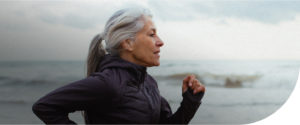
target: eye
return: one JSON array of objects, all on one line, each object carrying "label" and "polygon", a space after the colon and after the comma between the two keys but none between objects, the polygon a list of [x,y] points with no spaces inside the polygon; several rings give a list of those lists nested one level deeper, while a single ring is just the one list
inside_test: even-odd
[{"label": "eye", "polygon": [[149,35],[152,37],[156,36],[155,35],[154,33]]}]

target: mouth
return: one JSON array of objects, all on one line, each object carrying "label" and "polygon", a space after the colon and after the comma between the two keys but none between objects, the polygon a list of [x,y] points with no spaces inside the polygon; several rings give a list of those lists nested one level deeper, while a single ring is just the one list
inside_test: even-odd
[{"label": "mouth", "polygon": [[159,55],[160,51],[160,50],[156,51],[155,50],[154,55],[161,56]]}]

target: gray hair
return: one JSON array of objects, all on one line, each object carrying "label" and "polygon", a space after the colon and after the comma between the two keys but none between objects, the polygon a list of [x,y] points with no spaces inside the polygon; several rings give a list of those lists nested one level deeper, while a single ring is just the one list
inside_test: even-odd
[{"label": "gray hair", "polygon": [[[134,39],[137,32],[141,30],[143,27],[145,22],[140,19],[146,16],[152,17],[152,15],[149,10],[141,8],[126,8],[128,9],[123,9],[116,12],[110,17],[105,26],[103,33],[101,33],[95,36],[92,41],[90,45],[88,54],[87,63],[87,76],[89,76],[96,71],[101,60],[103,56],[107,53],[111,54],[112,55],[119,55],[120,51],[120,44],[123,40],[130,39]],[[104,48],[102,44],[100,43],[105,40],[106,47]]]}]

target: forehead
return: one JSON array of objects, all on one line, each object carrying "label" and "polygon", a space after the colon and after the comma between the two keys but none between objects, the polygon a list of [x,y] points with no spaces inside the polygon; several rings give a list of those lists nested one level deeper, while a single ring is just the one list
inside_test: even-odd
[{"label": "forehead", "polygon": [[155,32],[156,28],[151,18],[151,17],[146,16],[146,17],[143,18],[144,24],[144,26],[142,30],[141,31],[147,32],[153,30],[154,30]]}]

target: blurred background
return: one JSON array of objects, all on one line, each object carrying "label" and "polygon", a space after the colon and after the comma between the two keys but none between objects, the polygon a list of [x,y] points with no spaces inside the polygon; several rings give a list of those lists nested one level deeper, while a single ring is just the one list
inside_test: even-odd
[{"label": "blurred background", "polygon": [[[161,66],[148,68],[148,72],[157,80],[161,94],[168,100],[173,111],[177,109],[181,101],[181,84],[184,77],[189,74],[195,74],[200,81],[206,85],[207,90],[201,106],[191,123],[228,124],[242,124],[251,123],[265,118],[274,112],[284,104],[293,90],[296,82],[300,66],[300,26],[300,1],[266,0],[212,0],[133,0],[69,1],[63,0],[49,1],[41,0],[27,1],[0,1],[0,123],[42,123],[31,111],[32,104],[44,95],[57,88],[85,77],[85,61],[90,41],[95,35],[102,32],[106,21],[116,11],[123,8],[140,6],[148,8],[152,11],[158,34],[165,43],[161,50]],[[70,114],[71,119],[79,123],[83,123],[80,111]]]}]

